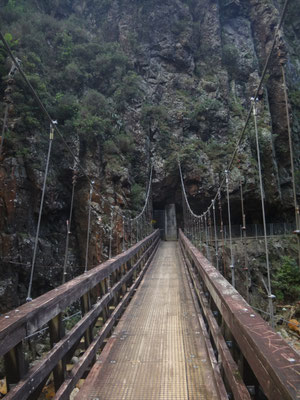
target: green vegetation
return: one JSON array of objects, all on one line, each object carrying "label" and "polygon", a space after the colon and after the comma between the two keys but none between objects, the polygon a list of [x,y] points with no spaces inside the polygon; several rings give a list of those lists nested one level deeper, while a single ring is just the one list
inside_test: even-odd
[{"label": "green vegetation", "polygon": [[136,211],[140,210],[142,205],[143,205],[145,193],[145,188],[140,185],[136,183],[131,188],[131,200],[132,208],[135,212]]},{"label": "green vegetation", "polygon": [[[39,8],[30,1],[18,0],[8,0],[0,12],[0,23],[10,46],[21,60],[24,71],[53,118],[57,120],[61,131],[66,138],[79,137],[86,141],[99,144],[110,149],[110,153],[131,154],[132,136],[126,138],[127,134],[123,126],[122,113],[130,103],[141,100],[140,80],[127,56],[118,43],[104,39],[101,35],[93,36],[85,25],[84,19],[79,20],[72,12],[72,2],[57,0],[53,5],[47,0],[39,2]],[[24,141],[29,136],[34,136],[48,138],[48,128],[34,100],[26,88],[20,76],[16,74],[11,96],[14,109],[13,117],[17,120],[14,130],[15,140]],[[7,60],[7,53],[0,43],[0,90],[2,99],[6,87],[5,80],[11,65]],[[95,12],[102,14],[110,5],[111,0],[98,2],[94,1]],[[54,18],[55,12],[64,9],[64,18]],[[119,158],[117,162],[124,164],[125,160]],[[4,109],[4,104],[0,102],[0,111]],[[118,150],[112,151],[113,146]]]},{"label": "green vegetation", "polygon": [[235,75],[236,74],[238,70],[239,54],[237,49],[234,45],[230,44],[225,44],[222,49],[222,59],[223,63],[227,68],[228,72],[233,75]]},{"label": "green vegetation", "polygon": [[142,125],[148,134],[151,140],[157,132],[157,137],[155,138],[159,153],[165,158],[169,156],[169,151],[171,144],[171,135],[170,120],[167,109],[162,105],[155,105],[145,104],[142,108],[141,117],[141,121]]},{"label": "green vegetation", "polygon": [[208,119],[208,118],[213,120],[216,116],[216,112],[217,112],[223,108],[222,104],[219,100],[215,99],[207,98],[203,98],[203,99],[194,105],[192,110],[188,113],[187,118],[189,119],[190,125],[190,129],[194,130],[198,130],[199,126],[199,122],[202,120]]},{"label": "green vegetation", "polygon": [[299,298],[300,294],[300,278],[299,269],[295,260],[288,256],[283,256],[281,260],[281,265],[279,269],[274,273],[272,284],[276,297],[278,301],[292,301]]},{"label": "green vegetation", "polygon": [[293,109],[297,118],[300,120],[300,89],[295,89],[290,91],[289,96],[291,102],[294,107]]}]

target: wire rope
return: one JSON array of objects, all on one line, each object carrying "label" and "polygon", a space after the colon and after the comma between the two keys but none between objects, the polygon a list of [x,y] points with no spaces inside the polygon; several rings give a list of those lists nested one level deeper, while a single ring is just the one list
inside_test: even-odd
[{"label": "wire rope", "polygon": [[[287,10],[288,4],[290,0],[285,0],[285,2],[280,15],[278,24],[276,28],[270,51],[269,51],[258,85],[253,98],[256,99],[258,96],[263,84],[271,59],[276,43],[279,31],[281,28],[285,18]],[[238,151],[246,132],[246,130],[251,119],[253,108],[253,102],[251,102],[250,106],[244,126],[240,135],[238,139],[230,161],[226,169],[228,171],[230,171],[232,167]],[[221,190],[224,185],[226,181],[226,176],[224,175],[222,179],[216,194],[214,198],[216,201],[218,194],[219,190]],[[191,213],[195,217],[199,217],[195,214],[194,214],[189,205],[187,198],[185,193],[186,200]]]},{"label": "wire rope", "polygon": [[213,201],[212,199],[213,215],[214,232],[215,242],[215,251],[216,263],[217,269],[219,272],[219,263],[218,246],[217,234],[216,217],[215,202],[215,198]]},{"label": "wire rope", "polygon": [[231,262],[230,267],[232,275],[232,286],[235,287],[235,274],[234,255],[233,250],[232,235],[231,216],[230,198],[229,191],[229,174],[228,170],[225,170],[226,184],[227,203],[228,215],[228,222],[229,234],[230,254]]},{"label": "wire rope", "polygon": [[292,178],[293,196],[295,212],[296,231],[295,232],[297,235],[298,257],[298,266],[300,269],[300,214],[299,205],[297,201],[296,183],[295,176],[294,160],[293,151],[293,147],[291,129],[290,123],[289,108],[287,90],[286,78],[284,69],[283,60],[281,60],[281,70],[282,74],[283,86],[285,101],[285,105],[287,125],[288,134],[289,148],[290,156],[291,172]]},{"label": "wire rope", "polygon": [[[20,65],[20,64],[12,52],[4,36],[0,30],[0,38],[3,43],[6,50],[15,65],[16,68],[25,82],[31,92],[39,107],[47,119],[49,123],[53,126],[53,128],[60,138],[68,151],[70,153],[78,168],[88,181],[92,185],[93,180],[89,177],[84,168],[80,163],[80,161],[64,138],[63,135],[56,124],[54,122],[40,98],[38,94],[31,84],[23,70]],[[99,191],[94,187],[94,191],[98,193],[103,200],[107,204],[111,207],[109,201],[105,199]],[[123,216],[123,213],[117,211],[116,209],[115,212],[121,216]],[[145,207],[144,207],[141,213],[142,214]],[[152,172],[152,166],[151,169]]]},{"label": "wire rope", "polygon": [[86,273],[88,270],[88,264],[89,246],[90,229],[91,211],[91,206],[93,191],[93,182],[94,184],[93,180],[90,185],[89,199],[88,220],[87,233],[86,246],[85,263],[85,267],[84,272]]},{"label": "wire rope", "polygon": [[153,169],[153,164],[151,164],[150,173],[150,175],[148,185],[145,202],[144,206],[142,210],[136,217],[132,218],[131,217],[131,221],[134,221],[140,218],[144,213],[147,207],[149,199],[150,199],[151,187],[152,183]]},{"label": "wire rope", "polygon": [[3,122],[2,130],[1,134],[0,151],[0,155],[1,157],[3,146],[4,140],[6,129],[7,131],[7,123],[8,111],[9,105],[7,104],[6,103],[5,108]]},{"label": "wire rope", "polygon": [[40,207],[39,212],[38,221],[35,240],[34,247],[31,269],[29,284],[27,296],[26,301],[28,302],[32,300],[31,294],[32,288],[33,277],[36,259],[39,236],[41,221],[43,207],[44,203],[44,199],[46,190],[46,185],[48,174],[50,160],[52,145],[54,137],[53,123],[52,125],[51,123],[50,128],[49,144],[45,171],[42,191],[42,195],[40,203]]},{"label": "wire rope", "polygon": [[259,174],[260,190],[261,201],[262,213],[264,236],[265,249],[267,270],[268,284],[267,290],[268,294],[270,311],[271,318],[271,322],[273,327],[274,323],[273,300],[276,297],[272,294],[271,287],[270,267],[269,258],[269,254],[267,236],[266,223],[265,210],[264,197],[265,199],[262,177],[262,172],[260,156],[260,150],[258,133],[257,118],[257,112],[256,103],[257,102],[253,101],[253,113],[255,129],[256,144],[257,152],[258,170]]},{"label": "wire rope", "polygon": [[66,277],[67,271],[66,273],[68,257],[69,243],[69,238],[71,233],[70,228],[71,230],[71,227],[73,212],[74,199],[76,180],[76,174],[75,165],[74,167],[72,181],[72,188],[71,201],[69,218],[67,222],[67,229],[66,242],[65,253],[63,271],[62,283],[65,283]]}]

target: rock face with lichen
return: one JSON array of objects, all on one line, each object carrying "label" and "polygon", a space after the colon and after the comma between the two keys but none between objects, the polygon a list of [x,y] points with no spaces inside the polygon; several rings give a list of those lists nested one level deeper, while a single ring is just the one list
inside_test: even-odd
[{"label": "rock face with lichen", "polygon": [[[92,198],[92,221],[89,265],[93,266],[106,259],[108,252],[108,237],[110,230],[111,206],[115,206],[113,252],[121,251],[122,224],[118,211],[132,209],[137,212],[142,207],[150,160],[154,165],[153,201],[157,209],[168,203],[176,203],[179,215],[181,211],[181,196],[177,163],[180,157],[189,198],[196,212],[204,210],[215,194],[245,122],[250,104],[274,37],[282,1],[172,0],[97,0],[67,2],[42,0],[14,3],[7,0],[0,12],[0,18],[7,40],[22,63],[23,68],[53,118],[57,120],[65,142],[79,158],[87,176],[96,183]],[[0,160],[0,212],[1,272],[0,303],[4,310],[25,301],[47,152],[49,128],[19,75],[15,74],[11,93],[5,93],[10,63],[2,47],[0,57],[0,113],[4,116],[5,98],[9,98],[8,130]],[[280,32],[271,61],[272,71],[267,73],[263,88],[263,97],[258,106],[258,120],[268,221],[276,221],[293,216],[293,209],[287,126],[280,62],[284,58],[289,93],[290,115],[297,171],[295,176],[299,182],[300,76],[299,52],[300,42],[300,15],[296,0],[291,0],[283,28]],[[66,221],[69,217],[74,161],[58,136],[54,142],[44,207],[34,279],[34,297],[61,282],[66,233]],[[231,173],[230,188],[234,221],[240,223],[239,184],[243,183],[248,222],[260,221],[260,204],[254,130],[252,121],[238,150]],[[86,246],[89,184],[82,171],[77,170],[68,270],[69,278],[83,271]]]}]

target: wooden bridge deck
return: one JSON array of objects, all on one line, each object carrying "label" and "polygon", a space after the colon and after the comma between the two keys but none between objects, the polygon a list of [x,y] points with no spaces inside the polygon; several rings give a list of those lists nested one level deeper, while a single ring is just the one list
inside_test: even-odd
[{"label": "wooden bridge deck", "polygon": [[163,242],[160,247],[150,268],[104,350],[93,367],[76,399],[85,400],[122,400],[126,399],[139,400],[153,400],[218,399],[213,370],[209,358],[201,328],[199,323],[185,271],[181,265],[179,251],[177,242]]}]

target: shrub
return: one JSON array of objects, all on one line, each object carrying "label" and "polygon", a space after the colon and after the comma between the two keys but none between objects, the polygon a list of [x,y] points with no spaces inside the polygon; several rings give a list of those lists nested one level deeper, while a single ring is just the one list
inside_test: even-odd
[{"label": "shrub", "polygon": [[141,121],[144,128],[150,127],[148,126],[155,121],[159,124],[161,122],[166,122],[168,118],[167,111],[164,106],[158,105],[153,105],[145,104],[142,108],[141,117]]},{"label": "shrub", "polygon": [[116,138],[117,143],[118,147],[122,153],[130,153],[133,149],[133,139],[131,135],[127,134],[119,134]]},{"label": "shrub", "polygon": [[66,120],[71,119],[76,116],[78,109],[78,105],[77,98],[71,94],[67,94],[60,96],[59,92],[56,97],[57,106],[55,112],[55,116],[59,121],[60,124],[64,122]]},{"label": "shrub", "polygon": [[129,72],[122,80],[119,84],[117,89],[114,94],[114,99],[117,105],[117,109],[119,110],[123,110],[126,104],[130,102],[134,99],[138,99],[140,96],[140,92],[139,85],[140,79],[136,73],[134,72]]},{"label": "shrub", "polygon": [[238,65],[239,55],[238,51],[234,45],[230,44],[225,44],[222,50],[222,59],[223,63],[227,68],[229,72],[229,73],[234,74],[238,69]]},{"label": "shrub", "polygon": [[144,201],[144,197],[145,189],[141,186],[139,184],[135,183],[131,188],[131,204],[133,209],[136,210],[140,210],[141,206],[142,206]]},{"label": "shrub", "polygon": [[279,301],[291,301],[299,299],[300,293],[300,278],[299,269],[295,260],[288,256],[283,256],[281,266],[276,272],[273,277],[272,285],[276,296]]},{"label": "shrub", "polygon": [[114,142],[113,140],[107,140],[104,144],[104,153],[109,155],[118,154],[118,148]]}]

